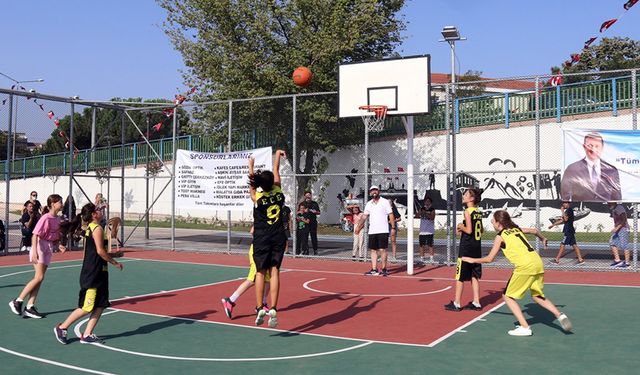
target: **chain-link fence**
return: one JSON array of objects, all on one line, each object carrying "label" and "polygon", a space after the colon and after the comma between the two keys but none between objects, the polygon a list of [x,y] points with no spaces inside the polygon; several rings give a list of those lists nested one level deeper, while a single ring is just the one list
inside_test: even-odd
[{"label": "chain-link fence", "polygon": [[[288,205],[293,212],[291,254],[308,237],[309,254],[295,256],[353,259],[353,206],[365,207],[368,186],[379,185],[382,196],[395,200],[401,220],[393,260],[399,263],[407,262],[408,234],[412,230],[415,260],[420,261],[418,241],[420,218],[417,214],[428,196],[436,209],[434,258],[426,252],[422,261],[451,265],[457,256],[456,225],[463,220],[462,191],[470,185],[485,189],[479,206],[484,216],[483,250],[488,251],[495,235],[490,216],[497,210],[506,209],[518,225],[540,228],[551,243],[548,250],[536,246],[546,260],[553,261],[564,238],[561,224],[548,229],[560,214],[563,165],[563,129],[637,129],[638,78],[634,70],[601,73],[598,77],[577,74],[565,77],[566,85],[550,86],[548,76],[510,78],[432,87],[433,112],[413,117],[413,138],[407,137],[408,123],[397,117],[388,118],[382,132],[366,132],[360,119],[337,119],[337,93],[311,93],[180,105],[174,112],[172,103],[95,103],[10,90],[0,90],[0,123],[8,162],[2,163],[5,187],[3,217],[7,224],[5,253],[23,251],[19,220],[29,191],[38,191],[41,200],[51,193],[74,197],[78,208],[101,192],[109,201],[111,214],[126,219],[118,237],[129,246],[182,250],[247,252],[252,212],[196,211],[174,206],[174,149],[210,152],[238,151],[270,146],[286,150],[288,157],[281,170]],[[578,265],[574,246],[568,243],[559,265],[550,263],[551,268],[609,269],[613,258],[609,243],[614,223],[606,203],[573,202],[577,245],[586,262]],[[24,157],[23,145],[37,134],[48,134],[43,129],[51,130],[51,140],[62,144],[64,152]],[[317,227],[297,229],[297,208],[307,190],[320,209]],[[628,215],[631,232],[629,243],[631,270],[637,270],[637,203],[625,201],[622,205]],[[506,260],[499,258],[497,266],[507,266]],[[78,143],[91,146],[76,149]]]}]

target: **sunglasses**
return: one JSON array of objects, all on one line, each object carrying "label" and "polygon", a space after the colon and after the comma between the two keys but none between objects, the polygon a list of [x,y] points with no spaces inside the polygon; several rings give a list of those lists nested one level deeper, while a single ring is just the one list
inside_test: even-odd
[{"label": "sunglasses", "polygon": [[35,194],[31,194],[31,197],[36,197],[39,195]]}]

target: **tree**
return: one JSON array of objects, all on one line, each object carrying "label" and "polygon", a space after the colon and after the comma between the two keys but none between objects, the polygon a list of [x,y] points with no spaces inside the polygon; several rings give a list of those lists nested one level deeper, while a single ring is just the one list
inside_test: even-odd
[{"label": "tree", "polygon": [[[199,87],[199,99],[225,100],[309,92],[335,91],[337,86],[337,67],[339,63],[373,60],[391,56],[401,41],[400,33],[405,27],[404,22],[398,15],[405,0],[159,0],[160,5],[168,11],[164,28],[175,47],[182,55],[188,70],[185,74],[186,81]],[[258,128],[267,132],[273,139],[272,145],[286,149],[289,161],[300,160],[299,174],[320,174],[327,163],[317,156],[332,151],[344,144],[352,144],[362,137],[362,125],[352,121],[337,126],[335,97],[300,97],[296,107],[298,155],[292,155],[290,138],[292,111],[291,99],[234,103],[233,123],[235,135]],[[190,130],[217,137],[224,142],[227,136],[227,105],[213,105],[195,109],[193,115],[197,121]],[[312,84],[306,88],[297,88],[290,79],[292,71],[298,66],[308,66],[314,73]],[[299,195],[312,181],[310,176],[298,176]]]},{"label": "tree", "polygon": [[570,83],[616,77],[617,76],[627,76],[629,73],[619,73],[601,74],[602,71],[636,68],[640,67],[640,42],[627,38],[615,37],[613,38],[603,38],[599,44],[590,46],[582,50],[578,62],[568,67],[566,63],[561,68],[556,66],[551,68],[552,75],[562,71],[563,74],[574,73],[594,73],[589,75],[572,76],[568,76],[563,79],[563,83]]},{"label": "tree", "polygon": [[[470,70],[461,76],[456,77],[457,85],[456,96],[460,98],[465,97],[479,96],[483,94],[486,90],[486,84],[482,82],[482,71],[474,71]],[[449,80],[451,77],[449,74]]]}]

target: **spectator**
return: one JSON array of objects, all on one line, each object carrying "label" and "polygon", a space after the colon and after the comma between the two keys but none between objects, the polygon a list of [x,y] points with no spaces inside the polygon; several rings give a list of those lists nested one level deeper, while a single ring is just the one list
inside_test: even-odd
[{"label": "spectator", "polygon": [[[625,268],[629,267],[630,263],[630,252],[628,248],[628,244],[629,228],[626,211],[623,205],[613,202],[608,202],[608,203],[614,223],[614,227],[611,232],[612,234],[610,241],[610,246],[614,257],[614,261],[611,265],[612,267]],[[619,249],[623,251],[625,260],[621,261],[619,253]]]},{"label": "spectator", "polygon": [[94,205],[96,206],[96,210],[100,210],[102,212],[102,216],[100,222],[101,227],[104,229],[107,225],[107,221],[106,216],[107,218],[108,208],[109,206],[107,201],[104,197],[102,193],[97,193],[95,197]]},{"label": "spectator", "polygon": [[432,170],[428,177],[429,181],[429,190],[435,190],[435,175],[433,170]]},{"label": "spectator", "polygon": [[[369,218],[369,232],[368,241],[371,254],[371,270],[365,273],[365,275],[374,276],[381,275],[387,277],[388,273],[386,266],[387,262],[387,253],[389,234],[389,223],[392,223],[391,228],[392,233],[396,230],[396,225],[391,206],[388,200],[380,196],[379,189],[376,185],[370,187],[369,191],[372,198],[366,205],[362,217],[358,222],[355,228],[355,234],[359,234],[367,218]],[[377,264],[378,253],[380,254],[382,270],[378,271]]]},{"label": "spectator", "polygon": [[420,262],[424,262],[425,250],[425,246],[428,247],[429,253],[429,261],[434,262],[434,246],[433,248],[435,229],[435,210],[433,207],[431,198],[428,197],[424,199],[424,204],[421,208],[417,216],[420,218],[419,239],[419,250]]},{"label": "spectator", "polygon": [[312,195],[311,191],[305,191],[304,196],[304,203],[307,208],[310,214],[309,232],[311,239],[312,246],[314,255],[317,255],[318,251],[317,228],[318,223],[317,220],[317,216],[321,214],[320,208],[317,202],[312,200]]},{"label": "spectator", "polygon": [[31,251],[33,231],[37,223],[40,218],[39,212],[35,210],[34,205],[31,201],[27,201],[25,205],[25,211],[20,219],[22,236],[22,244],[21,251]]},{"label": "spectator", "polygon": [[355,234],[355,226],[362,218],[363,214],[360,210],[360,205],[353,205],[350,209],[352,214],[350,219],[346,217],[342,220],[350,220],[354,224],[353,239],[353,244],[352,257],[354,261],[361,259],[363,262],[365,258],[364,249],[364,232],[360,231],[360,233]]},{"label": "spectator", "polygon": [[305,203],[299,203],[296,218],[297,225],[296,226],[296,233],[297,241],[295,254],[309,255],[309,252],[308,240],[309,238],[309,228],[311,219],[311,215]]},{"label": "spectator", "polygon": [[72,195],[69,195],[65,201],[63,207],[62,215],[65,220],[70,220],[76,216],[76,206],[75,201]]},{"label": "spectator", "polygon": [[41,204],[37,198],[38,197],[38,193],[36,191],[32,191],[30,194],[30,198],[29,200],[25,202],[23,209],[23,214],[26,209],[26,207],[27,203],[31,203],[34,205],[34,209],[38,214],[42,214],[41,209],[42,209],[42,205]]},{"label": "spectator", "polygon": [[563,239],[555,259],[551,261],[556,264],[559,264],[565,250],[565,246],[572,246],[578,258],[578,264],[584,264],[584,259],[578,246],[575,238],[574,217],[574,212],[568,201],[563,201],[561,208],[561,217],[548,227],[551,229],[557,225],[564,224],[563,229]]}]

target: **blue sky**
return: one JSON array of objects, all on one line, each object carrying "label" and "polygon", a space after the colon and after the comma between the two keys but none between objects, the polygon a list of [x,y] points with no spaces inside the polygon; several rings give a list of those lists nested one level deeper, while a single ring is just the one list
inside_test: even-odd
[{"label": "blue sky", "polygon": [[[180,70],[184,68],[181,57],[173,48],[160,27],[165,17],[164,11],[152,0],[120,0],[98,1],[64,0],[53,1],[39,0],[8,1],[3,1],[1,9],[0,33],[2,37],[0,71],[18,80],[44,78],[46,82],[24,85],[39,91],[62,96],[78,95],[83,98],[104,100],[114,97],[172,98],[174,94],[185,90]],[[401,55],[432,54],[432,71],[446,73],[450,71],[450,51],[448,45],[439,42],[441,28],[446,25],[456,25],[467,40],[457,45],[458,64],[460,71],[479,70],[487,77],[506,77],[548,73],[551,66],[560,64],[572,53],[579,52],[584,42],[591,36],[598,36],[601,22],[622,15],[624,0],[585,1],[581,0],[550,1],[476,0],[408,0],[403,13],[409,23],[405,42],[400,49]],[[603,35],[608,37],[621,36],[640,40],[640,4],[637,4]],[[12,82],[0,76],[0,87],[10,87]]]}]

